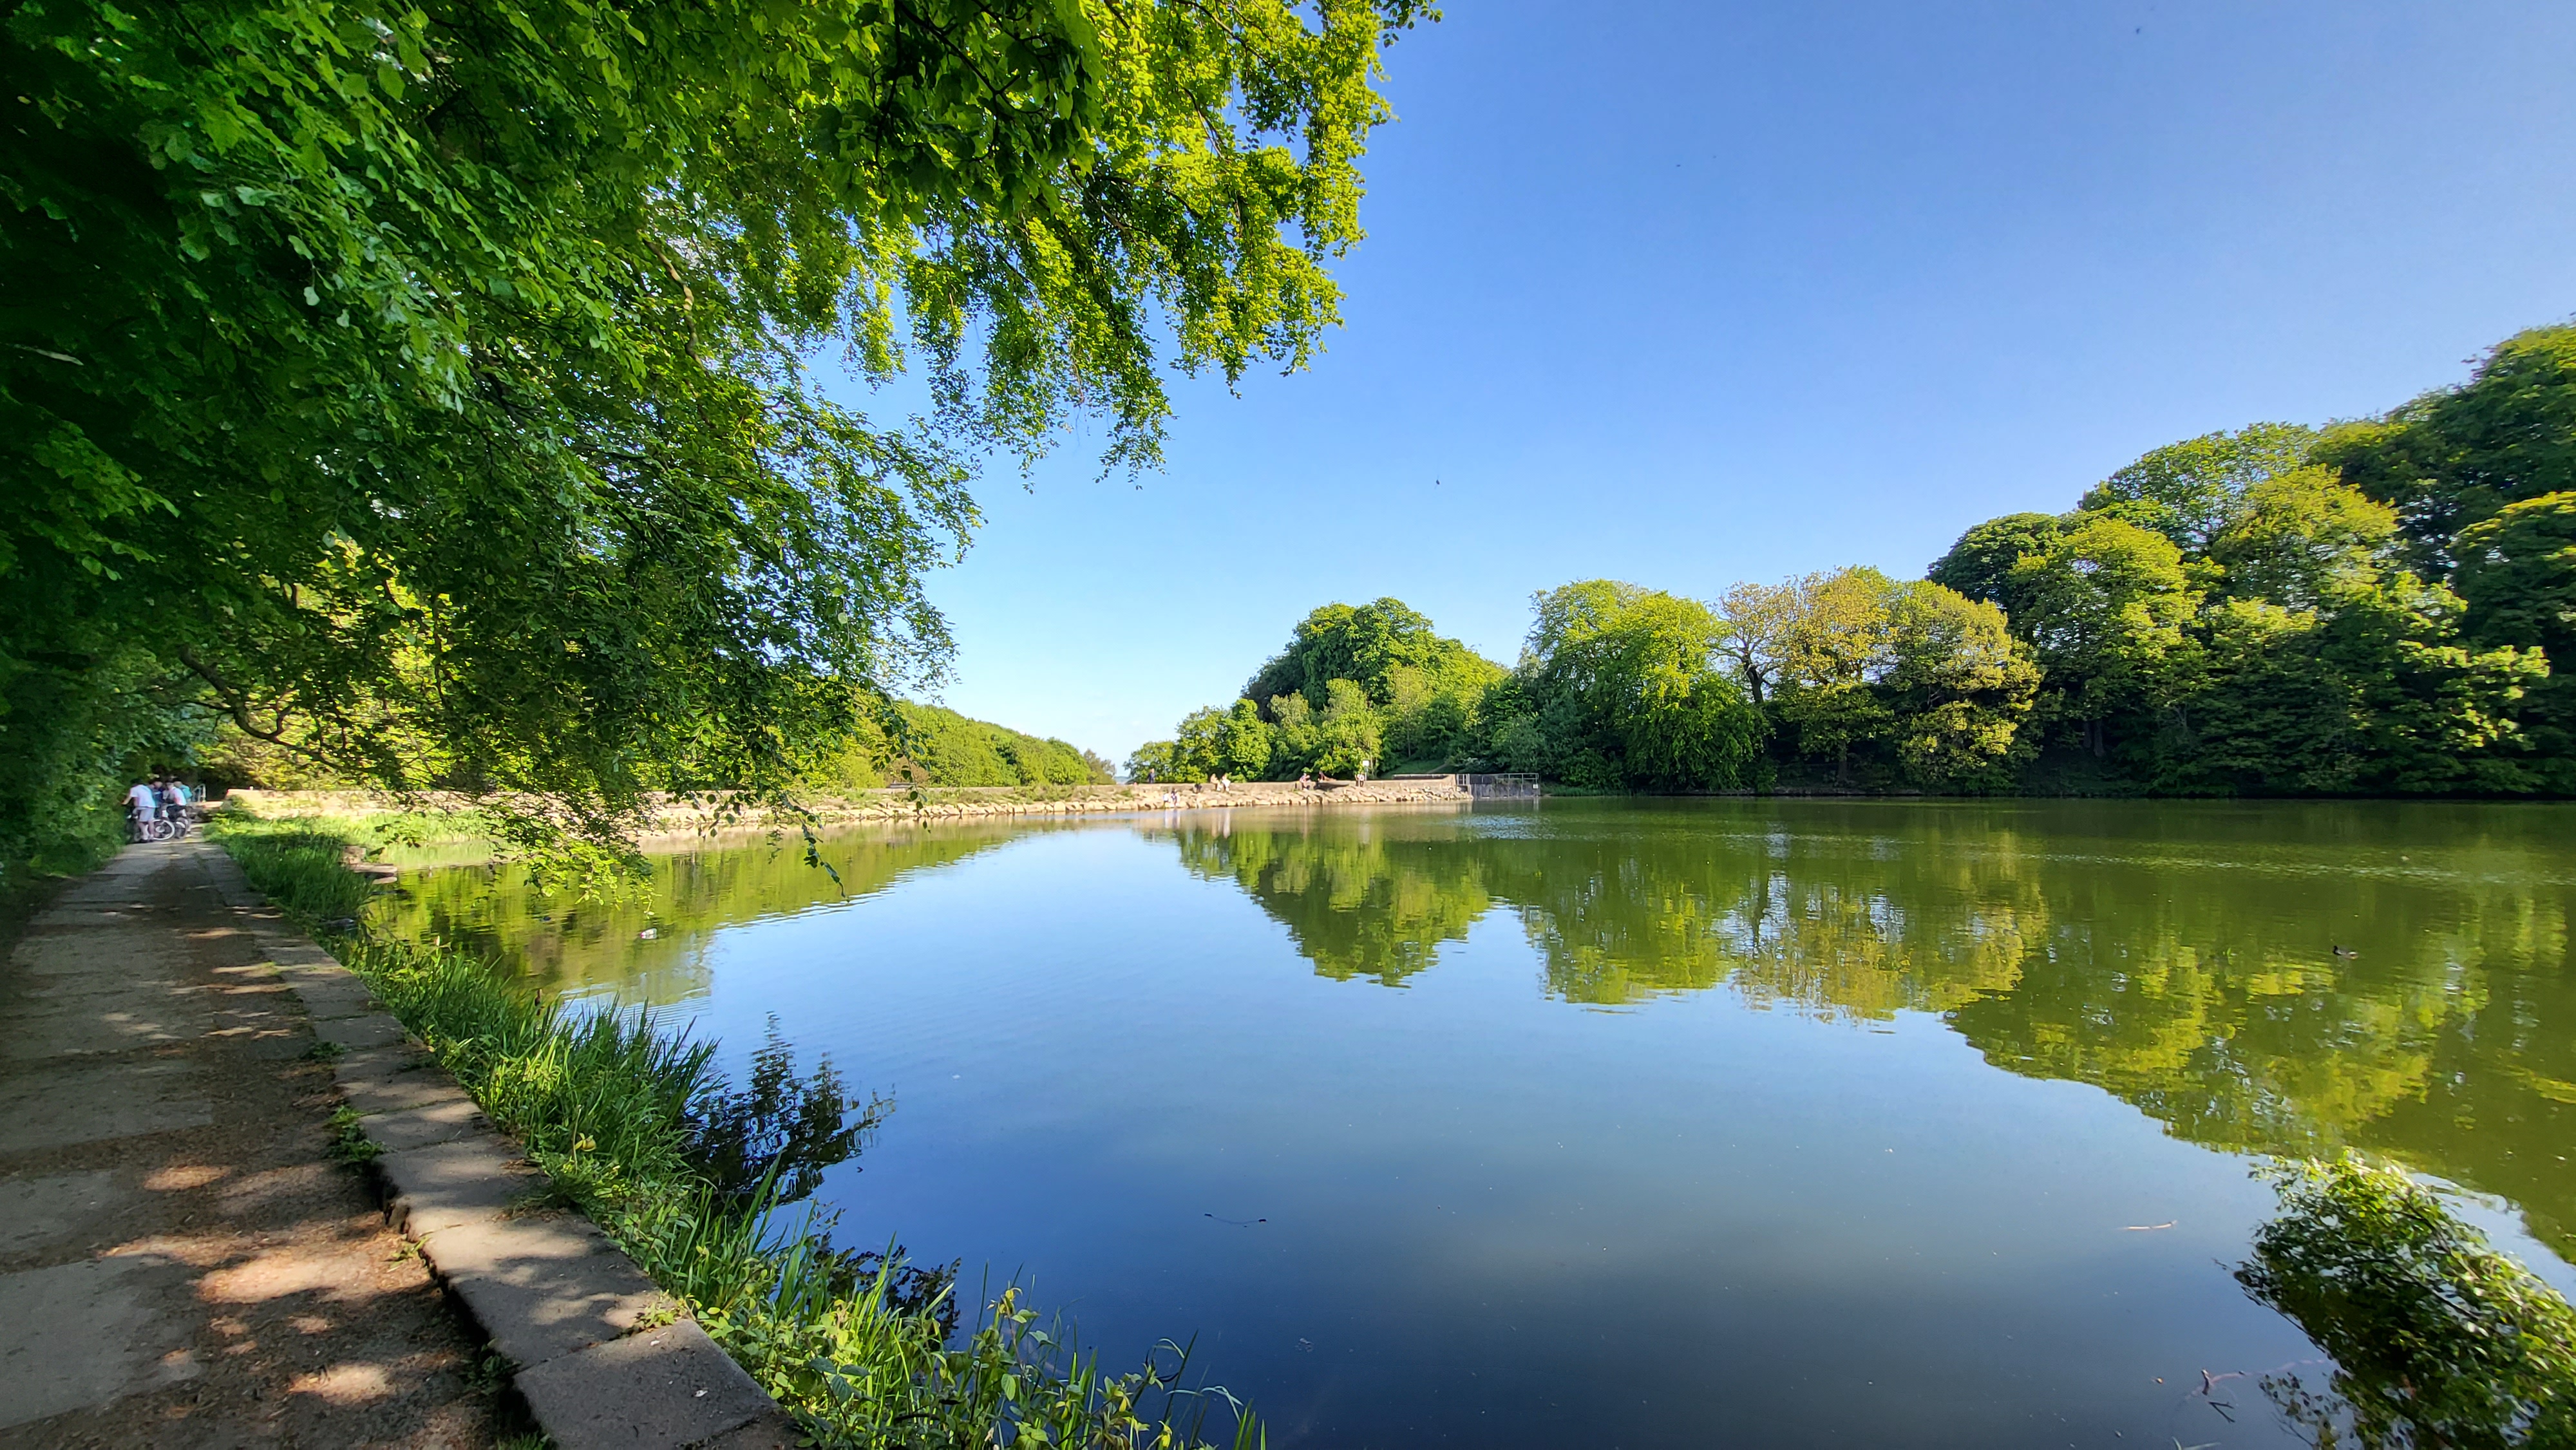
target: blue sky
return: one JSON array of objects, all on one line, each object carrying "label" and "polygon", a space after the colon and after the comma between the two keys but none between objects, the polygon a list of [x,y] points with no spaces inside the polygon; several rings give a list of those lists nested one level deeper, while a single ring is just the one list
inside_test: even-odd
[{"label": "blue sky", "polygon": [[1398,120],[1371,146],[1366,241],[1338,266],[1347,322],[1306,374],[1180,383],[1166,471],[1102,480],[1082,440],[1022,482],[1004,465],[978,491],[988,520],[964,562],[932,585],[960,643],[945,704],[1120,757],[1194,706],[1226,700],[1315,604],[1398,596],[1494,659],[1513,657],[1534,590],[1601,575],[1708,597],[1735,581],[1856,563],[1914,576],[1965,527],[2003,511],[2067,508],[2087,485],[2156,444],[2261,419],[2317,421],[2376,412],[2464,375],[2466,360],[2506,334],[2576,313],[2576,4],[2276,2],[1538,5],[1451,0],[1446,21],[1408,35],[1388,56]]}]

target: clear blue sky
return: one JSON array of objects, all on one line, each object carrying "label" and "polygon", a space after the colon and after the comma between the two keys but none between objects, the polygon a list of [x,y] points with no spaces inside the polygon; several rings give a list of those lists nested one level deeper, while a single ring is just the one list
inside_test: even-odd
[{"label": "clear blue sky", "polygon": [[978,491],[989,520],[964,563],[933,584],[961,645],[945,704],[1121,757],[1196,705],[1226,701],[1312,606],[1395,595],[1496,660],[1512,659],[1534,590],[1602,575],[1706,597],[1737,581],[1860,562],[1913,577],[1965,527],[2000,512],[2068,508],[2087,485],[2155,444],[2257,420],[2356,417],[2457,379],[2486,344],[2576,309],[2576,4],[2221,0],[1579,5],[1452,0],[1447,21],[1406,36],[1388,56],[1397,121],[1371,147],[1365,242],[1339,265],[1347,321],[1309,373],[1179,385],[1167,472],[1106,480],[1077,444],[1022,486],[1006,465]]}]

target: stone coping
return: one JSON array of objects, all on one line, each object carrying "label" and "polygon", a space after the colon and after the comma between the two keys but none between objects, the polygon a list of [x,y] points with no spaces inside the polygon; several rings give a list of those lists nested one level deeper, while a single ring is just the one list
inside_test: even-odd
[{"label": "stone coping", "polygon": [[785,1450],[802,1442],[793,1420],[621,1251],[579,1212],[542,1206],[546,1179],[373,997],[362,979],[293,928],[248,883],[228,854],[208,844],[206,862],[219,893],[302,1004],[317,1038],[344,1049],[333,1065],[340,1095],[380,1154],[371,1162],[390,1222],[418,1246],[425,1261],[512,1370],[513,1382],[540,1426],[561,1450],[671,1450],[720,1445],[729,1450]]},{"label": "stone coping", "polygon": [[[1189,783],[1071,786],[1061,795],[1026,795],[1020,787],[926,787],[918,798],[907,789],[814,793],[807,801],[819,828],[1003,816],[1144,815],[1180,810],[1463,804],[1474,798],[1455,775],[1387,777],[1362,783],[1340,782],[1305,790],[1290,782],[1239,782],[1224,790]],[[315,814],[365,815],[399,808],[392,800],[347,792],[288,792],[245,789],[230,792],[225,804],[268,820]],[[666,804],[646,822],[640,834],[648,840],[797,829],[798,820],[774,820],[757,811],[747,818],[728,818],[714,812]],[[460,799],[429,798],[432,807],[465,806]]]}]

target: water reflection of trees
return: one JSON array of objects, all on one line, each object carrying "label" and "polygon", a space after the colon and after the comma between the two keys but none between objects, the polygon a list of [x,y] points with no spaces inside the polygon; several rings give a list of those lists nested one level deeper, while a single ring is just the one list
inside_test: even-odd
[{"label": "water reflection of trees", "polygon": [[1505,831],[1471,817],[1331,817],[1177,832],[1182,858],[1195,872],[1240,884],[1324,975],[1402,983],[1497,905],[1517,913],[1539,959],[1547,993],[1576,1004],[1614,1005],[1725,986],[1753,1002],[1841,1020],[1881,1020],[1900,1010],[1937,1012],[1998,1068],[2103,1086],[2193,1141],[2230,1149],[2308,1154],[2349,1146],[2377,1149],[2524,1205],[2536,1232],[2567,1249],[2576,1207],[2576,998],[2566,965],[2569,902],[2557,813],[2529,808],[2196,807],[2112,806],[1767,807],[1552,812]]},{"label": "water reflection of trees", "polygon": [[1644,831],[1647,849],[1615,832],[1536,838],[1494,877],[1497,892],[1517,905],[1553,995],[1584,1004],[1611,1005],[1726,984],[1758,1004],[1844,1018],[1882,1019],[1901,1009],[1936,1010],[2013,982],[2023,941],[2045,909],[2020,879],[1988,858],[1923,841],[1916,850],[1884,851],[1877,840],[1821,837],[1804,833],[1708,831],[1669,817]]},{"label": "water reflection of trees", "polygon": [[1365,976],[1392,987],[1431,965],[1440,944],[1461,939],[1494,902],[1480,880],[1484,856],[1477,844],[1423,819],[1406,817],[1297,819],[1239,828],[1229,812],[1204,825],[1195,823],[1171,830],[1184,866],[1203,878],[1233,881],[1284,927],[1319,974],[1339,980]]},{"label": "water reflection of trees", "polygon": [[627,896],[593,901],[550,895],[529,884],[524,872],[506,867],[458,867],[406,874],[397,893],[379,902],[372,924],[407,940],[434,941],[517,965],[542,989],[612,995],[621,1003],[665,1005],[704,996],[711,982],[704,947],[720,926],[872,894],[913,872],[962,860],[1027,832],[1027,826],[998,821],[935,829],[893,825],[828,834],[819,852],[839,879],[806,864],[802,842],[733,845],[655,858],[652,874]]}]

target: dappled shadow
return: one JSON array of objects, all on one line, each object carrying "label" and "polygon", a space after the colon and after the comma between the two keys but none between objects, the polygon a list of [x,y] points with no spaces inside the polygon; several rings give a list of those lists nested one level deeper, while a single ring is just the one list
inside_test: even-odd
[{"label": "dappled shadow", "polygon": [[[490,1445],[502,1421],[472,1340],[402,1239],[388,1228],[360,1169],[330,1157],[331,1077],[295,1004],[181,852],[164,849],[69,894],[32,929],[0,983],[0,1044],[10,1048],[0,1086],[44,1116],[0,1151],[0,1189],[9,1211],[0,1238],[0,1317],[34,1338],[36,1354],[13,1354],[11,1384],[0,1388],[0,1429],[12,1402],[44,1414],[5,1430],[14,1445],[251,1443]],[[57,1005],[89,1000],[106,1028],[156,993],[153,1035],[120,1045],[94,1033],[59,1033],[65,1015],[18,1012],[33,991]],[[73,1282],[73,1312],[29,1314],[27,1300]]]}]

